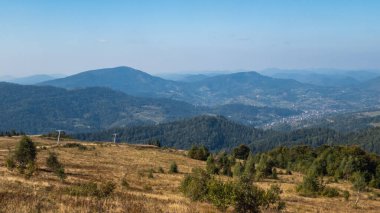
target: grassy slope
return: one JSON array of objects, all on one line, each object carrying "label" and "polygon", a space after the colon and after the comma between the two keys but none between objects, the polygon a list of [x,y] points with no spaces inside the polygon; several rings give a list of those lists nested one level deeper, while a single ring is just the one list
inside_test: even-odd
[{"label": "grassy slope", "polygon": [[[218,212],[214,207],[206,203],[195,203],[186,198],[179,192],[178,187],[184,175],[190,172],[193,167],[204,167],[206,163],[187,158],[184,151],[165,149],[159,149],[147,146],[119,145],[108,144],[106,145],[82,143],[87,146],[96,148],[83,151],[73,148],[55,147],[54,141],[33,137],[34,141],[40,146],[48,146],[47,150],[39,149],[38,156],[39,173],[28,180],[14,172],[10,172],[5,168],[4,161],[8,153],[8,148],[14,148],[18,141],[17,137],[10,138],[0,137],[0,212],[14,212],[15,208],[19,212],[33,212],[39,209],[43,212],[183,212]],[[380,198],[373,196],[373,192],[362,193],[358,210],[351,207],[356,198],[350,188],[350,184],[342,182],[329,185],[342,189],[350,190],[351,197],[349,202],[344,201],[342,197],[334,198],[307,198],[296,195],[294,186],[302,180],[301,174],[295,173],[291,175],[279,175],[279,180],[266,180],[257,184],[261,187],[266,188],[274,182],[279,183],[284,192],[282,196],[287,205],[287,212],[379,212],[380,206]],[[106,199],[97,199],[89,197],[74,197],[63,192],[65,188],[78,183],[91,181],[99,183],[111,180],[117,184],[116,190],[112,196]],[[63,184],[50,172],[45,168],[45,162],[49,150],[53,150],[59,154],[59,158],[66,167],[68,177]],[[168,174],[169,165],[174,160],[178,165],[181,174]],[[160,166],[165,170],[164,174],[154,172],[154,178],[148,178],[146,171],[150,169],[157,171]],[[123,188],[120,183],[124,176],[130,188]]]}]

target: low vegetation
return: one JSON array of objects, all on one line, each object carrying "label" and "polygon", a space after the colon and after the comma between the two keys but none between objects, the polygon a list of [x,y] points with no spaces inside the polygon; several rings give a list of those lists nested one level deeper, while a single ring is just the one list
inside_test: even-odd
[{"label": "low vegetation", "polygon": [[[20,136],[0,137],[0,204],[3,212],[11,212],[16,209],[20,212],[150,212],[223,212],[275,212],[279,211],[292,212],[377,212],[380,207],[379,190],[376,186],[378,156],[367,153],[356,147],[329,146],[314,148],[303,146],[289,148],[283,147],[264,153],[257,154],[249,153],[246,159],[237,158],[233,152],[210,153],[206,161],[189,158],[188,152],[169,148],[157,149],[144,145],[82,143],[68,139],[57,146],[55,140],[46,138],[34,137],[27,139]],[[30,147],[22,150],[33,150],[31,143],[35,147],[34,172],[29,178],[18,169],[19,163],[15,157],[16,151],[23,147]],[[335,164],[338,172],[341,164],[348,169],[340,176],[332,172],[331,166]],[[64,182],[57,175],[58,168],[63,168],[65,176]],[[68,144],[78,144],[87,147],[86,151],[79,150],[77,145],[65,145]],[[322,164],[321,168],[317,166],[318,161]],[[24,145],[20,146],[22,140]]]}]

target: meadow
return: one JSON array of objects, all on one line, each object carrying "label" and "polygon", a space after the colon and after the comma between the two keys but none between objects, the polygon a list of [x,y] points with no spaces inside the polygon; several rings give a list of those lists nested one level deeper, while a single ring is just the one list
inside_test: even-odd
[{"label": "meadow", "polygon": [[[159,148],[154,146],[105,143],[89,143],[71,140],[64,140],[57,146],[55,139],[42,138],[38,136],[31,136],[38,149],[37,160],[38,169],[35,174],[28,179],[19,174],[16,170],[10,171],[5,167],[5,161],[10,152],[14,150],[21,137],[0,137],[0,212],[220,212],[217,208],[207,202],[194,202],[184,196],[179,189],[180,184],[186,174],[190,173],[193,168],[198,167],[205,168],[205,162],[191,159],[186,155],[188,151],[165,148]],[[351,195],[348,201],[341,197],[328,198],[324,197],[309,198],[298,195],[295,189],[297,184],[302,181],[302,174],[294,172],[290,175],[280,171],[277,179],[266,179],[255,183],[260,187],[266,189],[272,184],[277,183],[282,190],[281,198],[286,204],[285,212],[380,212],[380,190],[374,189],[360,194],[358,205],[354,207],[357,196],[349,182],[341,181],[334,183],[328,183],[329,186],[349,191]],[[82,190],[85,184],[95,184],[102,186],[111,182],[115,188],[110,195],[101,197],[77,193],[72,193]],[[67,177],[63,182],[45,166],[49,152],[56,152],[60,161],[64,166]],[[170,166],[174,161],[178,166],[179,173],[169,173]],[[226,212],[234,212],[231,206]],[[229,177],[218,177],[225,180]],[[76,144],[71,146],[65,144]],[[274,210],[263,210],[269,212]]]}]

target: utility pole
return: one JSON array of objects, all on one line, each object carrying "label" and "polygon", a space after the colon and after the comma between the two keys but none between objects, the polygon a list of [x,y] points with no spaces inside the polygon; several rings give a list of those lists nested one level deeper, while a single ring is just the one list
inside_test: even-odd
[{"label": "utility pole", "polygon": [[58,133],[57,141],[57,145],[58,145],[60,141],[60,137],[61,133],[63,130],[56,130]]},{"label": "utility pole", "polygon": [[113,135],[113,140],[114,144],[116,144],[116,140],[117,134],[115,132]]}]

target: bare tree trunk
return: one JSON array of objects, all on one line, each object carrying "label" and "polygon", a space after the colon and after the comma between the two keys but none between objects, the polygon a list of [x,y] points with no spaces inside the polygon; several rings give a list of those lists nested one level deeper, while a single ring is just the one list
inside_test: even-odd
[{"label": "bare tree trunk", "polygon": [[357,194],[357,198],[355,202],[355,206],[356,208],[359,200],[360,191],[358,190]]}]

